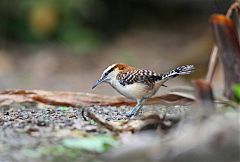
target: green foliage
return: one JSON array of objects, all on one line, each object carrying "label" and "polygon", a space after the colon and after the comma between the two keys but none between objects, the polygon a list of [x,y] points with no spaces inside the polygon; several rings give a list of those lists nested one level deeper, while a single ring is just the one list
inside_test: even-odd
[{"label": "green foliage", "polygon": [[117,141],[111,136],[92,136],[84,138],[67,139],[63,140],[63,145],[67,147],[68,148],[76,149],[80,149],[90,151],[99,152],[97,153],[102,153],[107,151],[112,147],[117,145]]},{"label": "green foliage", "polygon": [[111,136],[90,136],[92,137],[87,137],[71,139],[63,139],[62,144],[58,144],[46,147],[47,146],[41,146],[36,149],[24,149],[23,152],[24,155],[33,159],[36,159],[37,162],[40,158],[45,161],[58,162],[72,161],[72,162],[76,161],[95,162],[101,162],[101,161],[98,157],[97,159],[98,154],[95,153],[102,153],[108,150],[113,146],[117,146],[117,141]]},{"label": "green foliage", "polygon": [[239,103],[240,103],[240,84],[236,84],[232,86],[232,90],[234,95],[234,100]]},{"label": "green foliage", "polygon": [[101,161],[97,159],[95,153],[93,153],[89,152],[89,153],[82,150],[64,147],[63,145],[57,144],[59,145],[54,145],[49,147],[43,146],[39,147],[36,149],[27,149],[23,150],[23,154],[28,157],[32,159],[36,159],[36,161],[40,161],[59,162],[65,162],[69,161],[74,162],[82,161],[87,162],[99,162]]},{"label": "green foliage", "polygon": [[[1,25],[0,32],[8,33],[7,38],[11,40],[24,42],[31,43],[40,43],[46,41],[52,41],[70,46],[71,46],[79,52],[88,52],[97,49],[99,45],[103,40],[102,34],[93,27],[87,23],[91,18],[91,14],[94,10],[93,5],[100,0],[67,0],[69,1],[61,0],[43,0],[39,1],[35,0],[23,0],[19,1],[14,1],[14,3],[8,3],[0,2],[0,8],[2,12],[0,12],[1,19],[0,23],[5,25]],[[0,39],[4,39],[3,37]]]},{"label": "green foliage", "polygon": [[64,106],[60,106],[55,109],[59,111],[64,111],[64,112],[69,110],[69,107]]},{"label": "green foliage", "polygon": [[39,152],[40,152],[42,157],[48,157],[52,159],[49,161],[59,161],[59,159],[61,159],[60,161],[76,161],[80,159],[81,156],[82,158],[82,152],[78,150],[74,149],[70,149],[63,147],[65,146],[59,145],[55,145],[57,146],[53,146],[48,148],[43,148],[39,149],[38,153]]}]

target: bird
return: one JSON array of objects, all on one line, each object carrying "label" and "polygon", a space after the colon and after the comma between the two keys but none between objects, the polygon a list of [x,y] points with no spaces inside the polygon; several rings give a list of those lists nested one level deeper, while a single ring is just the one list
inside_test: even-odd
[{"label": "bird", "polygon": [[180,75],[184,75],[192,73],[195,69],[193,65],[180,66],[168,72],[164,73],[157,73],[153,71],[140,69],[121,63],[117,63],[109,66],[102,72],[101,76],[95,83],[92,87],[93,89],[102,83],[107,83],[111,85],[115,90],[124,96],[128,98],[136,101],[135,107],[126,113],[126,117],[131,117],[136,115],[142,107],[144,102],[149,98],[153,96],[158,91],[161,86],[165,86],[164,83],[168,80],[176,77]]}]

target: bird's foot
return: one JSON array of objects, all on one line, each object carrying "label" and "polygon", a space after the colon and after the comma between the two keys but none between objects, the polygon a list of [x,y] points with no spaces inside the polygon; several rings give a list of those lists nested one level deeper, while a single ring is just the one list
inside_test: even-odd
[{"label": "bird's foot", "polygon": [[131,110],[131,111],[126,112],[126,116],[129,118],[130,118],[135,115],[135,112]]}]

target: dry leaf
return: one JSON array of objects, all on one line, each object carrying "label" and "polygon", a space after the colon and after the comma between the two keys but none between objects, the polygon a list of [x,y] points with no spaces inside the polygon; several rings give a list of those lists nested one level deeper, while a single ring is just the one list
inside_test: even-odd
[{"label": "dry leaf", "polygon": [[[64,106],[73,106],[71,107],[84,106],[96,105],[107,106],[115,106],[128,105],[132,106],[136,103],[124,97],[110,96],[106,96],[87,93],[73,92],[61,92],[57,91],[51,92],[52,91],[34,90],[7,90],[5,91],[0,92],[0,105],[9,105],[15,102],[19,103],[26,102],[32,102],[41,103],[49,105]],[[147,104],[173,104],[180,103],[178,104],[193,102],[193,99],[182,96],[175,94],[165,94],[167,95],[158,96],[150,98],[146,103]]]}]

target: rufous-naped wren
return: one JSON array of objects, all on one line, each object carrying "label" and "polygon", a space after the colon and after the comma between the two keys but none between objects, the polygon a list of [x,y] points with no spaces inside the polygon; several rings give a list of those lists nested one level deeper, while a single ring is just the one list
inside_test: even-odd
[{"label": "rufous-naped wren", "polygon": [[104,82],[109,84],[117,91],[124,96],[131,99],[135,100],[137,103],[135,107],[130,111],[126,113],[126,116],[130,117],[136,114],[141,108],[145,100],[149,98],[155,94],[161,86],[165,86],[164,84],[166,81],[179,75],[184,75],[189,74],[194,70],[194,66],[192,65],[187,65],[178,67],[168,72],[161,74],[148,70],[143,70],[132,67],[125,64],[114,64],[109,66],[103,71],[103,72],[101,76],[92,87],[92,89],[93,89],[100,84]]}]

